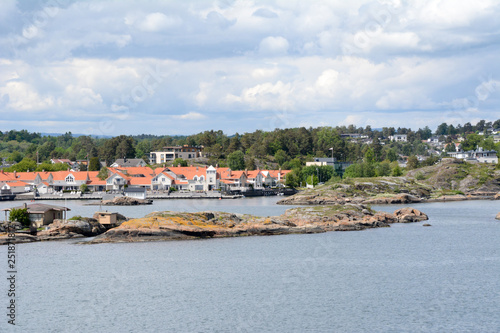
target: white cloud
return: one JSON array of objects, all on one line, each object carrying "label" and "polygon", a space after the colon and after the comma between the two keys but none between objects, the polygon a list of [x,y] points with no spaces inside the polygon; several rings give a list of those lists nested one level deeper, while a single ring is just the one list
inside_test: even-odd
[{"label": "white cloud", "polygon": [[263,39],[260,43],[259,48],[259,52],[263,55],[267,56],[271,55],[283,55],[287,53],[289,46],[288,41],[284,38],[280,36],[275,37],[271,36]]},{"label": "white cloud", "polygon": [[143,20],[139,21],[138,25],[137,25],[140,30],[147,32],[156,32],[168,29],[181,23],[181,21],[179,18],[171,17],[159,12],[155,12],[157,13],[152,13],[146,16]]},{"label": "white cloud", "polygon": [[186,120],[201,120],[206,119],[206,115],[205,117],[203,114],[195,112],[189,112],[189,113],[181,115],[174,115],[171,117],[175,119]]},{"label": "white cloud", "polygon": [[[40,4],[28,3],[18,6],[12,0],[5,3],[4,22],[0,20],[0,120],[8,122],[8,116],[18,110],[29,111],[30,122],[44,114],[63,119],[84,110],[89,122],[98,122],[103,118],[122,121],[115,131],[134,132],[138,119],[171,119],[204,120],[195,127],[178,127],[176,131],[201,131],[208,127],[249,131],[259,128],[259,117],[272,111],[286,110],[290,126],[328,122],[331,126],[343,121],[378,120],[383,116],[405,127],[412,123],[407,114],[418,115],[424,121],[436,122],[442,114],[453,112],[449,119],[468,119],[468,109],[478,113],[473,115],[497,118],[499,68],[497,64],[498,46],[494,32],[500,30],[499,5],[493,0],[458,4],[454,1],[372,1],[356,0],[340,2],[317,0],[314,6],[300,0],[258,2],[241,0],[218,2],[197,1],[179,2],[153,0],[141,3],[129,0],[104,2],[76,1],[65,4],[40,24],[32,16],[45,10]],[[37,29],[37,35],[26,39],[21,33],[32,25]],[[19,113],[20,124],[31,124]],[[472,104],[457,111],[456,104]],[[356,52],[346,52],[345,45],[351,46]],[[156,131],[166,131],[158,125]]]}]

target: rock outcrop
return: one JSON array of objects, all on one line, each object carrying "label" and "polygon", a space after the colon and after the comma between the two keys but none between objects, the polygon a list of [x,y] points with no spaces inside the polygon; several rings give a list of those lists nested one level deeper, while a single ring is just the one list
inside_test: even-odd
[{"label": "rock outcrop", "polygon": [[102,205],[124,205],[128,206],[135,205],[145,205],[152,204],[152,200],[148,199],[140,199],[129,197],[121,196],[123,197],[116,197],[111,200],[105,200],[100,203]]},{"label": "rock outcrop", "polygon": [[88,243],[127,242],[194,239],[262,235],[271,235],[301,233],[319,233],[329,231],[348,231],[361,230],[369,228],[387,227],[392,223],[402,223],[422,221],[427,219],[427,215],[413,208],[399,209],[394,214],[374,211],[364,205],[349,204],[345,205],[303,207],[290,209],[280,216],[264,218],[250,215],[232,214],[220,212],[183,213],[175,212],[155,212],[143,218],[130,220],[96,237]]},{"label": "rock outcrop", "polygon": [[36,235],[42,240],[52,237],[66,238],[81,237],[93,237],[103,233],[106,231],[106,228],[94,219],[90,219],[86,219],[78,220],[55,220],[52,224],[48,225],[48,230],[42,231]]},{"label": "rock outcrop", "polygon": [[39,231],[36,235],[30,235],[26,233],[16,232],[14,239],[8,239],[7,234],[0,234],[0,245],[7,244],[8,242],[17,243],[21,243],[41,241],[60,240],[74,238],[93,237],[101,234],[105,232],[106,228],[99,223],[94,219],[84,218],[81,220],[56,220],[51,224],[49,224],[47,230]]},{"label": "rock outcrop", "polygon": [[495,218],[498,220],[500,220],[500,213],[498,213]]},{"label": "rock outcrop", "polygon": [[409,207],[405,208],[399,209],[394,212],[395,217],[396,217],[398,222],[401,223],[418,222],[426,220],[428,220],[428,216],[420,211],[416,209]]}]

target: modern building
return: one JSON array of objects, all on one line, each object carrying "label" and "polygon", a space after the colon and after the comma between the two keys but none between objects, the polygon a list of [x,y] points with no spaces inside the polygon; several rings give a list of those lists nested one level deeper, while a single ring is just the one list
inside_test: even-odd
[{"label": "modern building", "polygon": [[171,146],[163,147],[163,151],[150,152],[150,164],[159,164],[174,160],[177,158],[181,158],[187,160],[194,159],[200,157],[204,147],[197,147],[185,145],[183,146]]}]

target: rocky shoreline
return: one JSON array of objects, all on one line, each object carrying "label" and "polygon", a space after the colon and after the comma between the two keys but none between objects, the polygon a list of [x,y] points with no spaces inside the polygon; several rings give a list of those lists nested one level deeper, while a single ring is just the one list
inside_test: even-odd
[{"label": "rocky shoreline", "polygon": [[413,208],[403,208],[391,213],[373,211],[368,206],[349,204],[343,206],[327,206],[305,207],[289,209],[283,215],[272,217],[260,217],[248,215],[217,212],[182,213],[174,212],[155,212],[143,218],[130,220],[96,237],[87,243],[92,244],[118,242],[133,242],[179,240],[230,237],[315,233],[320,233],[330,231],[347,231],[362,230],[370,228],[387,227],[393,223],[404,223],[424,221],[428,219],[427,215]]},{"label": "rocky shoreline", "polygon": [[288,205],[324,205],[353,203],[358,204],[398,204],[457,201],[468,200],[500,199],[500,170],[496,169],[494,165],[474,165],[453,159],[444,159],[439,164],[409,171],[406,176],[396,177],[350,178],[335,181],[318,186],[313,189],[307,189],[289,197],[281,199],[277,204]]},{"label": "rocky shoreline", "polygon": [[[81,220],[54,220],[54,222],[48,226],[48,230],[39,231],[34,235],[27,232],[23,232],[17,231],[14,233],[15,237],[13,239],[8,237],[7,233],[0,233],[0,245],[4,245],[8,243],[27,243],[43,241],[63,240],[68,239],[77,238],[94,237],[103,233],[108,229],[92,218],[85,218]],[[1,229],[5,229],[3,225]]]},{"label": "rocky shoreline", "polygon": [[353,197],[331,196],[318,194],[306,195],[297,195],[285,198],[277,202],[277,204],[284,205],[333,205],[337,204],[342,205],[348,203],[368,205],[402,204],[417,203],[445,202],[474,200],[500,200],[500,193],[472,193],[467,195],[445,195],[438,197],[431,198],[423,197],[419,197],[409,194],[403,194],[372,197]]}]

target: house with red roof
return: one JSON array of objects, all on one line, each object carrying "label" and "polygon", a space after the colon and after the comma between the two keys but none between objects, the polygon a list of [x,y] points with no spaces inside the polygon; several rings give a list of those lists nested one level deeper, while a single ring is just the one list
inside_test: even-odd
[{"label": "house with red roof", "polygon": [[248,189],[247,176],[245,171],[234,171],[229,168],[218,168],[217,171],[219,173],[220,181],[220,189],[224,191],[246,190]]},{"label": "house with red roof", "polygon": [[264,176],[261,172],[260,170],[252,170],[246,172],[247,177],[247,181],[252,188],[253,186],[253,189],[261,189],[263,188],[264,180]]}]

